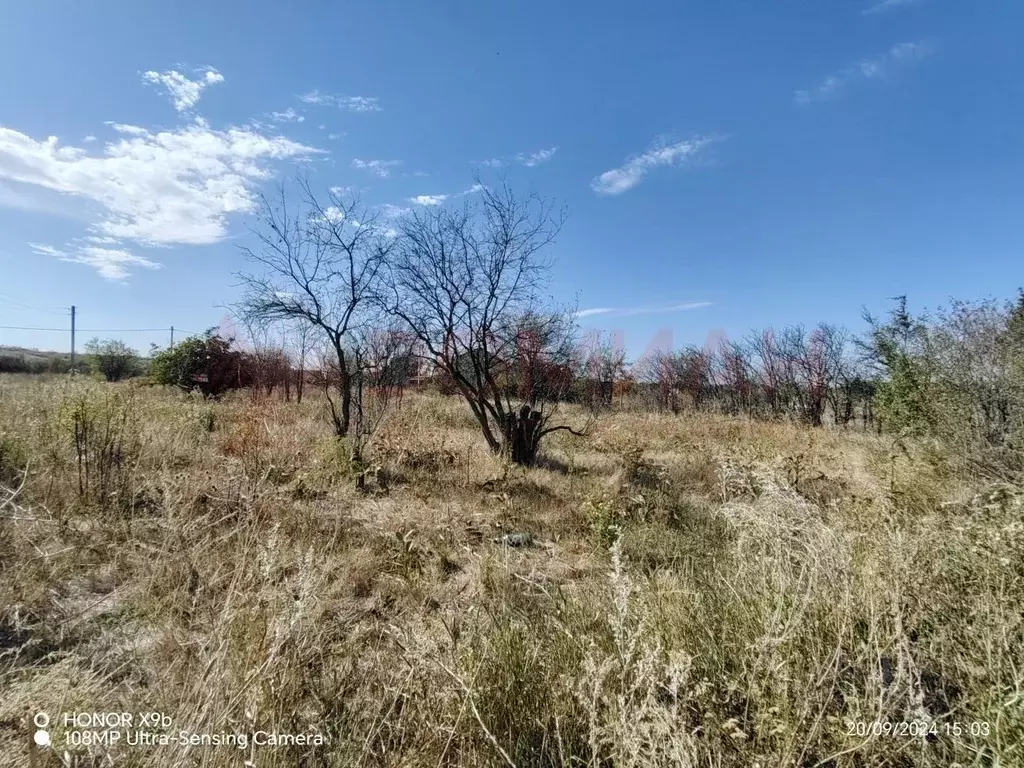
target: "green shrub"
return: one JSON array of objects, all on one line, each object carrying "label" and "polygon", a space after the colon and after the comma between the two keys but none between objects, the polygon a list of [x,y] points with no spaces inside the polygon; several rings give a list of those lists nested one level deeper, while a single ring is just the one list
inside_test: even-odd
[{"label": "green shrub", "polygon": [[118,381],[135,375],[139,372],[138,353],[119,340],[94,338],[85,345],[88,360],[93,371],[101,375],[107,381]]},{"label": "green shrub", "polygon": [[210,331],[203,336],[190,337],[175,347],[158,353],[152,358],[149,375],[154,383],[176,386],[187,391],[198,389],[205,395],[219,395],[231,389],[242,388],[251,384],[251,371],[243,352],[232,348],[233,340],[223,338]]}]

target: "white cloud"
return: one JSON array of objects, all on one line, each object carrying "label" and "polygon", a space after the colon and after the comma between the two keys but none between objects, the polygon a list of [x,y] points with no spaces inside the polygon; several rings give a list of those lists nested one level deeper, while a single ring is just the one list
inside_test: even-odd
[{"label": "white cloud", "polygon": [[657,143],[651,149],[640,155],[630,158],[623,166],[606,171],[592,180],[591,187],[595,193],[602,195],[617,195],[636,187],[652,169],[661,166],[673,166],[682,164],[693,159],[707,147],[719,139],[711,137],[697,137],[671,144]]},{"label": "white cloud", "polygon": [[411,198],[409,201],[415,204],[423,206],[434,206],[439,205],[448,199],[449,195],[443,194],[437,195],[421,195]]},{"label": "white cloud", "polygon": [[304,122],[306,118],[300,114],[296,112],[293,108],[289,107],[283,112],[271,112],[271,118],[277,122],[293,122],[300,123]]},{"label": "white cloud", "polygon": [[544,149],[528,154],[521,153],[516,156],[517,161],[527,167],[533,167],[550,159],[557,151],[559,147],[552,147],[548,149]]},{"label": "white cloud", "polygon": [[[190,114],[182,127],[157,131],[129,123],[106,122],[119,135],[94,149],[61,144],[56,136],[39,139],[0,125],[0,206],[21,207],[34,203],[30,192],[37,191],[62,204],[44,208],[57,214],[79,218],[84,211],[91,220],[87,236],[72,238],[62,250],[46,244],[32,244],[36,253],[91,266],[108,279],[124,279],[130,267],[157,268],[161,265],[133,253],[131,243],[147,246],[214,244],[226,237],[229,216],[254,211],[257,184],[272,176],[271,161],[289,159],[300,162],[324,151],[278,135],[267,135],[257,122],[215,131],[204,118]],[[195,81],[177,72],[145,72],[142,79],[166,88],[178,112],[192,109],[205,87],[225,80],[215,69],[205,69]],[[302,121],[293,109],[274,117]],[[68,206],[68,197],[84,201],[88,206]],[[90,145],[98,140],[90,134],[81,143]],[[12,183],[14,194],[6,193]]]},{"label": "white cloud", "polygon": [[423,206],[434,206],[439,205],[449,199],[458,198],[478,192],[483,189],[483,185],[479,184],[475,184],[467,189],[457,193],[451,194],[421,195],[409,198],[409,202]]},{"label": "white cloud", "polygon": [[399,218],[408,214],[411,213],[412,209],[408,207],[398,206],[391,204],[386,204],[381,207],[381,213],[384,218],[389,219]]},{"label": "white cloud", "polygon": [[328,221],[334,223],[340,223],[345,220],[346,217],[343,211],[339,208],[335,206],[329,206],[324,211],[324,218]]},{"label": "white cloud", "polygon": [[921,3],[925,0],[883,0],[874,4],[862,11],[862,15],[870,15],[892,11]]},{"label": "white cloud", "polygon": [[656,307],[610,308],[606,307],[585,309],[577,312],[576,317],[586,317],[598,315],[610,315],[618,317],[652,314],[672,313],[697,309],[713,305],[709,301],[699,301]]},{"label": "white cloud", "polygon": [[[245,127],[219,131],[193,124],[182,128],[154,133],[132,126],[114,126],[127,135],[105,144],[102,154],[91,154],[79,147],[61,146],[56,136],[38,140],[14,130],[0,126],[0,178],[78,197],[98,205],[98,218],[90,228],[96,237],[133,240],[147,245],[206,244],[220,241],[226,234],[229,214],[250,212],[255,208],[254,184],[270,175],[264,163],[269,160],[306,157],[320,151],[282,137],[268,137]],[[81,249],[73,260],[93,265],[107,277],[129,265],[148,266],[125,250]]]},{"label": "white cloud", "polygon": [[341,138],[342,134],[338,133],[329,133],[327,137],[330,140],[336,140],[340,138]]},{"label": "white cloud", "polygon": [[402,161],[396,160],[364,160],[356,158],[352,160],[351,167],[360,170],[365,170],[372,174],[381,178],[385,178],[389,176],[392,168],[402,165]]},{"label": "white cloud", "polygon": [[211,85],[224,82],[224,77],[216,70],[212,68],[205,68],[198,80],[192,80],[181,73],[173,70],[163,72],[147,71],[142,76],[143,80],[149,83],[162,86],[170,98],[175,109],[180,112],[191,109],[198,102],[203,90]]},{"label": "white cloud", "polygon": [[357,96],[347,97],[321,93],[317,89],[297,97],[305,103],[327,106],[332,106],[344,110],[357,113],[365,113],[382,111],[380,106],[378,98]]},{"label": "white cloud", "polygon": [[932,41],[899,43],[879,56],[863,59],[848,65],[838,72],[828,76],[816,87],[795,91],[794,98],[798,104],[805,105],[818,101],[826,100],[836,95],[840,90],[853,81],[883,79],[890,75],[895,69],[912,65],[935,52],[937,44]]},{"label": "white cloud", "polygon": [[527,167],[533,167],[551,159],[557,151],[559,147],[555,146],[547,149],[543,149],[533,152],[522,152],[510,157],[496,157],[480,161],[480,165],[488,167],[498,168],[513,162],[520,164]]},{"label": "white cloud", "polygon": [[161,265],[148,259],[137,256],[126,250],[106,248],[95,246],[86,246],[71,252],[58,249],[46,244],[28,243],[33,251],[39,255],[54,257],[67,262],[84,264],[97,270],[101,276],[109,280],[124,280],[129,274],[126,267],[131,266],[152,269],[160,269]]}]

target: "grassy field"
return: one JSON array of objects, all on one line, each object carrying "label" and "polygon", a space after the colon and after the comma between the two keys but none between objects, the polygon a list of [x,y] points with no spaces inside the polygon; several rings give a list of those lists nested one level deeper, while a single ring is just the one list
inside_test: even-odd
[{"label": "grassy field", "polygon": [[[329,437],[318,402],[257,401],[241,393],[216,403],[157,388],[6,376],[0,384],[0,765],[104,765],[131,766],[943,766],[1024,766],[1024,492],[1004,485],[984,485],[956,476],[935,447],[913,444],[905,454],[886,437],[703,415],[610,412],[585,439],[558,432],[548,444],[543,468],[512,469],[487,452],[469,410],[456,400],[408,393],[375,440],[368,490],[357,491],[343,452]],[[63,746],[72,736],[58,712],[160,712],[167,732],[321,734],[323,745]],[[32,714],[50,712],[55,749],[31,750]]]}]

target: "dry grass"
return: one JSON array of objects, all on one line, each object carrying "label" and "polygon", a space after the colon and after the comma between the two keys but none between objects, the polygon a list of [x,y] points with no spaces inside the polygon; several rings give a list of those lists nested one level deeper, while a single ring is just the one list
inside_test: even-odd
[{"label": "dry grass", "polygon": [[[585,441],[559,434],[536,470],[510,469],[485,451],[468,412],[456,400],[408,396],[376,440],[370,492],[358,493],[341,450],[329,439],[317,403],[254,402],[244,394],[214,403],[156,389],[0,376],[0,487],[0,597],[0,765],[28,765],[31,712],[156,711],[170,715],[174,733],[316,732],[329,739],[322,747],[78,747],[70,752],[115,758],[118,766],[471,766],[1010,766],[1024,764],[1024,494],[1010,487],[976,488],[956,477],[929,445],[898,455],[882,438],[700,415],[612,414]],[[856,723],[922,723],[936,736],[857,735]],[[511,531],[532,534],[530,547],[506,547],[500,538]],[[62,765],[59,749],[35,753],[36,765]],[[60,744],[67,730],[58,723],[51,731]]]}]

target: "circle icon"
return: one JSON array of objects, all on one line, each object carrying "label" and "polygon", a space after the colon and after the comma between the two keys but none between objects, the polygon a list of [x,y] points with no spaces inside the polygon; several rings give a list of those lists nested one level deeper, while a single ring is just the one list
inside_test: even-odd
[{"label": "circle icon", "polygon": [[48,732],[44,730],[38,730],[34,735],[34,742],[39,746],[45,747],[50,745],[50,736]]},{"label": "circle icon", "polygon": [[47,728],[50,722],[50,718],[48,714],[44,712],[39,712],[34,716],[33,721],[37,728],[42,729]]}]

